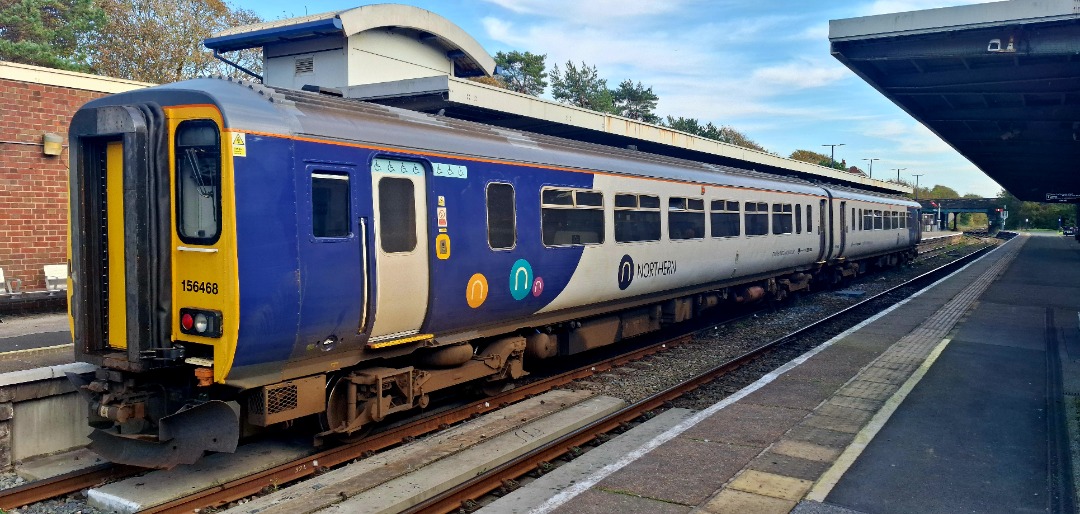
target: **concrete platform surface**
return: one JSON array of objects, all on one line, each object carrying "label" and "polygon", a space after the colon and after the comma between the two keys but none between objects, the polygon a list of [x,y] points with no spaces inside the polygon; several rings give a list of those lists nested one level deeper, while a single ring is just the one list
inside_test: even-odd
[{"label": "concrete platform surface", "polygon": [[1058,334],[1077,334],[1080,305],[1080,245],[1070,239],[1048,236],[1032,236],[1008,270],[981,296],[977,307],[969,311],[934,365],[826,497],[825,503],[871,514],[901,512],[1073,512],[1073,503],[1062,499],[1054,478],[1054,459],[1064,458],[1051,442],[1065,426],[1053,416],[1061,397],[1053,392],[1050,352],[1056,354],[1064,348]]},{"label": "concrete platform surface", "polygon": [[[676,408],[669,410],[591,450],[579,457],[565,464],[479,510],[480,514],[516,514],[529,512],[540,507],[552,497],[572,486],[580,480],[642,445],[662,432],[683,422],[690,417],[692,411]],[[658,505],[656,509],[661,510],[663,506]]]},{"label": "concrete platform surface", "polygon": [[[557,435],[621,407],[621,402],[607,397],[594,397],[590,391],[556,390],[518,403],[480,417],[447,430],[343,467],[236,507],[226,512],[259,514],[312,512],[339,504],[346,498],[364,498],[362,511],[383,509],[393,513],[395,508],[420,501],[439,489],[441,483],[461,474],[473,475],[480,469],[487,469]],[[363,494],[378,487],[374,501]]]},{"label": "concrete platform surface", "polygon": [[[932,502],[913,502],[894,509],[869,510],[886,504],[892,496],[920,497],[924,488],[935,488],[947,496],[950,486],[978,492],[985,471],[982,467],[898,470],[855,493],[860,502],[803,500],[809,495],[844,490],[846,477],[885,475],[879,468],[852,467],[862,450],[879,440],[874,436],[900,423],[889,420],[894,414],[905,420],[909,396],[916,406],[927,389],[948,396],[954,384],[939,381],[941,376],[992,389],[1008,389],[1016,382],[1024,382],[1024,388],[1012,387],[1011,394],[1021,402],[997,401],[996,395],[982,395],[983,411],[979,417],[943,400],[912,418],[946,426],[951,433],[920,436],[929,448],[934,441],[955,448],[973,431],[987,430],[999,436],[985,443],[998,445],[981,456],[1003,468],[1017,462],[1019,475],[1040,464],[1032,453],[1046,454],[1046,445],[1031,447],[1041,436],[1036,427],[1044,422],[1033,401],[1046,399],[1040,385],[1046,382],[1045,369],[1031,363],[1045,332],[1040,325],[1030,336],[1027,329],[986,330],[986,325],[1008,327],[1016,316],[1042,323],[1043,308],[985,308],[979,301],[995,281],[1033,266],[1047,274],[1061,266],[1079,267],[1064,261],[1030,262],[1027,257],[1063,240],[1021,236],[931,287],[846,332],[718,404],[690,417],[694,422],[677,433],[657,437],[666,441],[647,451],[639,459],[580,478],[577,497],[559,493],[557,502],[549,501],[527,511],[535,513],[652,512],[740,513],[835,512],[926,512],[995,511],[989,503],[953,503],[943,510]],[[897,452],[877,461],[884,469],[897,462],[948,462],[947,451],[910,451],[911,434],[893,435],[883,436]],[[1040,480],[1037,473],[1034,479],[994,482],[995,486],[1021,497]],[[963,351],[973,340],[992,336],[979,352]],[[1017,427],[999,431],[991,421],[1015,423]],[[1030,433],[1020,438],[1005,435],[1026,430]],[[1044,470],[1041,494],[1047,495]]]}]

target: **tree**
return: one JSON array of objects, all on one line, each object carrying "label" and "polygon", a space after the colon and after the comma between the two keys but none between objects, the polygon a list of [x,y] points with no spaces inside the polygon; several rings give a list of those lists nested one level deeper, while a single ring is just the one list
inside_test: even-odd
[{"label": "tree", "polygon": [[752,149],[768,153],[766,149],[749,138],[744,134],[731,127],[724,125],[717,130],[717,135],[713,139],[723,142],[746,148]]},{"label": "tree", "polygon": [[546,54],[540,55],[525,52],[513,51],[508,53],[500,51],[495,55],[495,61],[497,65],[497,74],[503,81],[507,89],[521,93],[536,96],[543,94],[548,84],[545,80],[547,76],[545,69]]},{"label": "tree", "polygon": [[806,162],[823,166],[847,171],[846,163],[833,161],[829,156],[813,151],[800,149],[795,151],[788,157],[791,159]]},{"label": "tree", "polygon": [[669,115],[660,124],[669,128],[730,144],[764,152],[768,151],[740,132],[729,126],[717,127],[711,122],[702,125],[698,119],[680,117],[676,118]]},{"label": "tree", "polygon": [[814,164],[824,161],[830,161],[829,157],[820,153],[808,150],[798,149],[791,153],[789,157],[791,159]]},{"label": "tree", "polygon": [[1006,228],[1010,229],[1023,228],[1034,228],[1055,229],[1059,228],[1059,218],[1061,224],[1071,226],[1076,224],[1075,213],[1075,206],[1071,204],[1053,204],[1034,202],[1022,202],[1003,189],[998,196],[1002,205],[1009,213],[1009,217],[1006,221]]},{"label": "tree", "polygon": [[482,76],[469,78],[469,80],[475,82],[487,85],[504,89],[508,88],[506,82],[497,75],[493,76]]},{"label": "tree", "polygon": [[[927,196],[925,198],[942,199],[957,199],[961,197],[959,193],[951,188],[941,185],[934,185],[929,191]],[[921,194],[920,193],[920,198],[924,198]]]},{"label": "tree", "polygon": [[[236,75],[240,73],[216,59],[202,45],[202,41],[214,33],[227,28],[262,21],[254,12],[233,7],[221,0],[101,0],[100,4],[107,14],[108,22],[95,43],[95,51],[90,55],[91,69],[96,73],[116,77],[149,82],[164,83],[217,73]],[[241,51],[241,55],[231,59],[256,72],[261,71],[261,53],[257,48]]]},{"label": "tree", "polygon": [[560,71],[558,65],[554,65],[550,75],[553,98],[560,102],[600,112],[614,113],[614,109],[612,96],[605,79],[601,79],[595,66],[588,66],[584,61],[579,69],[570,60],[565,65],[565,72]]},{"label": "tree", "polygon": [[611,91],[615,114],[648,123],[656,123],[661,120],[654,112],[659,98],[653,91],[652,87],[645,88],[640,81],[636,83],[628,79],[623,81],[617,89]]},{"label": "tree", "polygon": [[0,5],[0,59],[27,64],[79,71],[87,70],[87,49],[106,21],[105,12],[92,0],[4,0]]}]

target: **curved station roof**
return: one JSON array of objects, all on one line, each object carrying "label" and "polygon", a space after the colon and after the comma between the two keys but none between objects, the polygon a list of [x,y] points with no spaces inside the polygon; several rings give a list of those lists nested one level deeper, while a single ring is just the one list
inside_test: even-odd
[{"label": "curved station roof", "polygon": [[1080,4],[1073,0],[1014,0],[830,21],[831,54],[940,137],[1016,197],[1028,201],[1057,202],[1080,202],[1080,81]]},{"label": "curved station roof", "polygon": [[912,192],[909,187],[715,141],[634,120],[565,105],[468,80],[472,77],[493,75],[496,63],[477,41],[449,20],[418,7],[390,4],[376,4],[339,11],[238,27],[220,32],[203,44],[217,53],[262,47],[264,62],[262,80],[267,85],[320,92],[503,127],[675,157],[850,186],[895,194]]}]

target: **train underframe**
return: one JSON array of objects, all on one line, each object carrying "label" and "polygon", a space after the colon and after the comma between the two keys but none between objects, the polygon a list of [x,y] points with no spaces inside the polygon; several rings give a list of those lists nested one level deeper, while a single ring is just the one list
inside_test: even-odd
[{"label": "train underframe", "polygon": [[710,291],[689,294],[607,314],[518,329],[509,334],[445,346],[421,347],[407,356],[383,362],[363,361],[351,369],[290,380],[242,391],[212,382],[211,376],[188,365],[139,374],[104,368],[92,373],[70,377],[90,404],[91,448],[112,462],[157,468],[168,468],[197,461],[207,451],[234,452],[241,436],[315,416],[323,429],[314,437],[318,445],[326,439],[361,434],[390,415],[428,406],[432,393],[469,382],[497,387],[527,374],[524,363],[576,354],[658,330],[666,325],[683,322],[722,305],[785,301],[790,296],[817,288],[839,286],[867,270],[906,264],[916,256],[914,249],[854,261],[838,261]]}]

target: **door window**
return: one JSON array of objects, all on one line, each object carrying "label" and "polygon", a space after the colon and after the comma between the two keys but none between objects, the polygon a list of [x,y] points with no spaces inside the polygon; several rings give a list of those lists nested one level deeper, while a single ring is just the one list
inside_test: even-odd
[{"label": "door window", "polygon": [[416,233],[415,193],[413,182],[406,178],[384,177],[379,180],[379,226],[382,251],[389,253],[409,252],[415,249],[417,240]]},{"label": "door window", "polygon": [[341,238],[350,236],[350,199],[349,176],[345,174],[327,173],[316,172],[311,174],[312,186],[311,196],[312,210],[312,229],[314,237],[327,238]]}]

